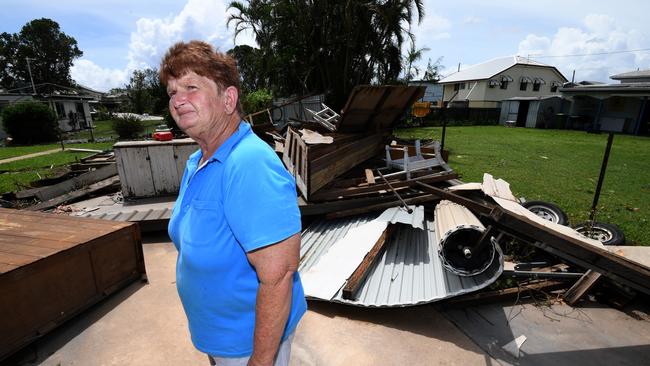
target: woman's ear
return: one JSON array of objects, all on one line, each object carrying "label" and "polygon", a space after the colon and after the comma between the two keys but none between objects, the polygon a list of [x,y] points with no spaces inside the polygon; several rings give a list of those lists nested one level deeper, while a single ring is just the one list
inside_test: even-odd
[{"label": "woman's ear", "polygon": [[237,111],[238,96],[238,89],[233,86],[228,86],[224,92],[224,110],[228,115],[232,114]]}]

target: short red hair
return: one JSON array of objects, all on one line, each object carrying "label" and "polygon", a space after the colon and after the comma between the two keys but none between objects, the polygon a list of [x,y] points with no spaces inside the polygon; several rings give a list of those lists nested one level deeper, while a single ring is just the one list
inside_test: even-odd
[{"label": "short red hair", "polygon": [[[161,62],[159,74],[160,80],[165,86],[170,78],[178,78],[190,72],[206,77],[214,81],[221,92],[229,86],[235,87],[239,94],[240,88],[240,77],[235,60],[229,55],[216,51],[210,44],[200,41],[194,40],[187,43],[179,42],[170,47]],[[240,115],[243,115],[241,104],[238,99],[237,108]]]}]

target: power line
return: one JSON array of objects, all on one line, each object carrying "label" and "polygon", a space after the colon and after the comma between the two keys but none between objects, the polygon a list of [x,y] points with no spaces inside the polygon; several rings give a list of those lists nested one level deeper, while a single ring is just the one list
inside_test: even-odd
[{"label": "power line", "polygon": [[646,48],[644,49],[624,50],[620,51],[600,52],[596,53],[584,54],[560,55],[539,55],[531,54],[530,57],[533,58],[548,58],[571,57],[589,56],[598,55],[606,55],[613,54],[628,53],[637,52],[650,51],[650,48]]}]

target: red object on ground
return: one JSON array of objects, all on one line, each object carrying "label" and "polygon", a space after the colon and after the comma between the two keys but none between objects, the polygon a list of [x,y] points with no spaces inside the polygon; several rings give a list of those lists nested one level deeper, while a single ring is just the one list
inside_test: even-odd
[{"label": "red object on ground", "polygon": [[153,137],[154,140],[161,141],[168,141],[173,139],[173,134],[169,131],[160,131],[158,132],[154,132]]}]

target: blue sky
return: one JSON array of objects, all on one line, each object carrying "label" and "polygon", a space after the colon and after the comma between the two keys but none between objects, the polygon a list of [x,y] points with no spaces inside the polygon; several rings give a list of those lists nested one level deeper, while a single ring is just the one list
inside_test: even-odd
[{"label": "blue sky", "polygon": [[[452,2],[425,0],[425,18],[422,24],[413,26],[417,47],[429,47],[419,64],[423,70],[429,58],[433,61],[442,56],[443,75],[457,70],[459,62],[462,69],[494,58],[516,54],[555,66],[569,79],[576,69],[576,80],[593,80],[609,82],[610,75],[633,70],[650,68],[650,24],[647,20],[650,3],[644,0],[596,1],[551,0],[531,2],[504,0],[483,1],[473,0]],[[27,0],[4,0],[0,20],[0,32],[18,32],[23,25],[32,19],[47,17],[59,23],[63,31],[77,40],[84,55],[75,62],[71,74],[77,82],[102,91],[125,85],[132,70],[145,67],[157,67],[159,60],[170,45],[180,40],[199,39],[207,40],[224,51],[234,46],[232,31],[226,27],[227,0],[154,1],[118,0],[114,1],[74,0],[45,1]],[[254,41],[248,34],[237,38],[237,44],[244,43],[254,45]]]}]

